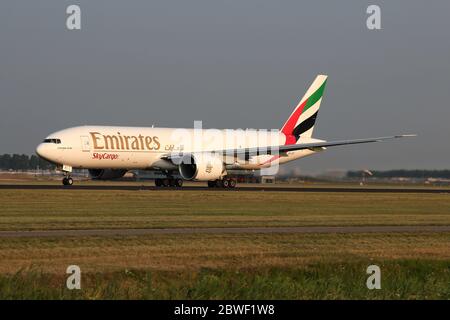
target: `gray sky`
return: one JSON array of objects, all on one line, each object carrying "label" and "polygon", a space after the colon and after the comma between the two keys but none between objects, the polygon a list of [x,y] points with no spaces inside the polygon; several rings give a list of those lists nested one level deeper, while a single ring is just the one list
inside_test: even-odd
[{"label": "gray sky", "polygon": [[[398,141],[330,149],[325,153],[295,162],[302,170],[321,171],[332,169],[448,168],[450,127],[450,1],[308,1],[274,1],[270,0],[210,1],[116,1],[7,0],[0,3],[0,153],[33,153],[36,145],[49,133],[66,127],[87,124],[192,127],[194,120],[203,120],[204,127],[223,128],[280,128],[317,73],[329,74],[329,79],[314,133],[320,139],[362,138],[402,133],[418,133],[420,137]],[[82,31],[66,30],[66,7],[71,4],[79,4],[82,11]],[[382,30],[372,32],[366,28],[366,9],[369,4],[380,4]]]}]

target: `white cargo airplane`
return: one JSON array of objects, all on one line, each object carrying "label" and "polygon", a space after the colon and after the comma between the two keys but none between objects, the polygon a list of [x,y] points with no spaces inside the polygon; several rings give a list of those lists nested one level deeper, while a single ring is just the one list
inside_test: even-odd
[{"label": "white cargo airplane", "polygon": [[98,179],[109,179],[122,177],[128,170],[139,169],[160,171],[166,178],[155,180],[156,186],[173,186],[182,187],[183,180],[207,181],[209,187],[235,187],[237,181],[226,173],[233,170],[256,170],[292,161],[318,152],[333,146],[375,142],[414,135],[401,135],[364,139],[333,141],[318,140],[311,138],[327,79],[326,75],[318,75],[282,128],[275,133],[275,139],[272,131],[270,140],[255,138],[261,131],[251,130],[216,130],[220,136],[227,136],[227,140],[213,141],[202,139],[200,143],[185,143],[195,139],[198,133],[208,135],[208,130],[144,127],[88,126],[82,126],[65,129],[51,134],[37,147],[36,152],[39,156],[57,165],[64,172],[63,185],[73,185],[71,174],[73,168],[87,168],[91,176]]}]

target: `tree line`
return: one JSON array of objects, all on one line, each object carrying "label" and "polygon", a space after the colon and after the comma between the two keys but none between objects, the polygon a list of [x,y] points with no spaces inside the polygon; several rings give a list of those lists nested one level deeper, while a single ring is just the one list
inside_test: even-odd
[{"label": "tree line", "polygon": [[23,154],[4,154],[0,156],[0,170],[23,170],[21,171],[30,170],[34,170],[38,169],[45,170],[51,170],[55,168],[55,166],[49,162],[35,155],[30,156]]},{"label": "tree line", "polygon": [[[376,171],[371,171],[373,177],[380,178],[393,178],[397,177],[412,178],[450,178],[450,170],[406,170],[398,169],[400,170]],[[363,171],[347,171],[347,178],[359,178],[363,175]]]}]

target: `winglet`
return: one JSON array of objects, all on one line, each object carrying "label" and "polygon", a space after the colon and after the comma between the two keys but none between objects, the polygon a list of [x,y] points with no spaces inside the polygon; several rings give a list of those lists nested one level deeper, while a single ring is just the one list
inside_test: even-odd
[{"label": "winglet", "polygon": [[400,135],[396,135],[395,137],[397,138],[410,137],[415,137],[419,135],[416,134],[404,134]]}]

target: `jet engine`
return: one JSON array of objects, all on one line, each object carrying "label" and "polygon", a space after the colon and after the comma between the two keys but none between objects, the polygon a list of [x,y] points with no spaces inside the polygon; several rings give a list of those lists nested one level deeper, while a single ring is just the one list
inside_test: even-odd
[{"label": "jet engine", "polygon": [[126,174],[127,170],[119,169],[89,169],[89,173],[92,178],[92,179],[101,180],[109,180],[118,179],[122,177]]},{"label": "jet engine", "polygon": [[221,156],[211,153],[202,153],[200,154],[187,154],[183,156],[179,165],[179,172],[182,178],[186,180],[209,181],[219,179],[226,174],[225,167]]}]

